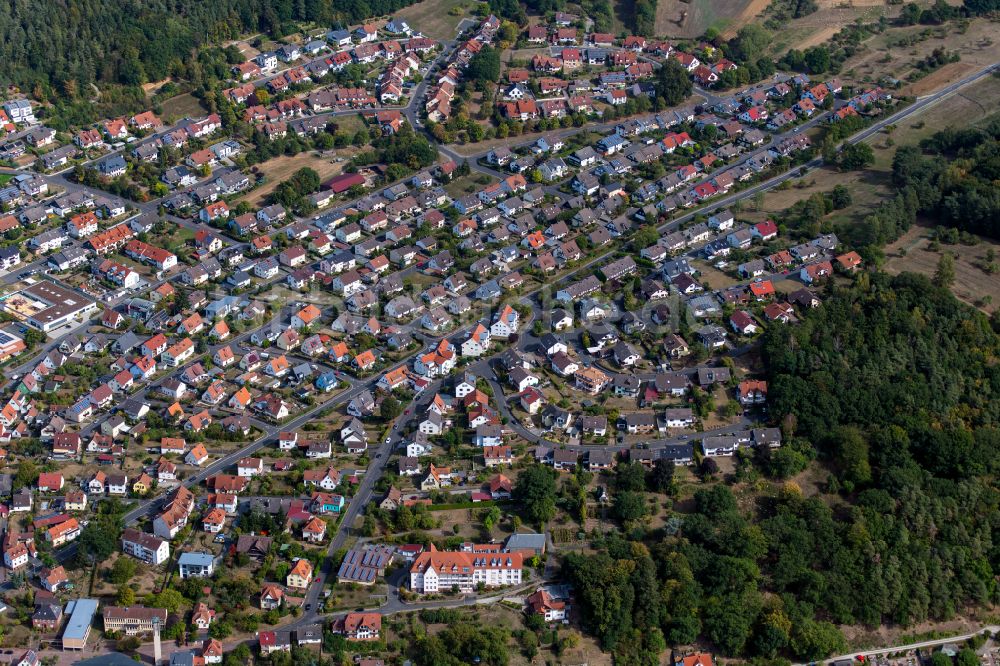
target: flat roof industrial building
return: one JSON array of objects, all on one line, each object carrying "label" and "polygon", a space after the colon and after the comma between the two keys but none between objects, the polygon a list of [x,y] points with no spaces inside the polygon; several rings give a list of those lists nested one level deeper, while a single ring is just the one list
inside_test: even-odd
[{"label": "flat roof industrial building", "polygon": [[98,607],[98,601],[93,599],[78,599],[69,601],[66,608],[66,613],[69,617],[62,639],[63,649],[84,650]]},{"label": "flat roof industrial building", "polygon": [[46,333],[58,328],[76,319],[81,321],[97,310],[95,301],[50,280],[40,280],[3,300],[3,309],[7,312],[31,326]]}]

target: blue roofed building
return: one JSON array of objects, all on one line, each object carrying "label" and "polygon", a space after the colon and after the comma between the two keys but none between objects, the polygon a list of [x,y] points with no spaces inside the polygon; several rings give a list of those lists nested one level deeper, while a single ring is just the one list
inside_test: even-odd
[{"label": "blue roofed building", "polygon": [[512,553],[521,552],[529,552],[533,555],[539,555],[544,554],[546,547],[546,535],[537,533],[515,533],[510,536],[505,545],[505,550]]},{"label": "blue roofed building", "polygon": [[194,662],[195,656],[193,652],[189,650],[175,652],[171,655],[169,665],[172,666],[194,666]]},{"label": "blue roofed building", "polygon": [[178,561],[180,577],[183,579],[194,577],[209,577],[214,573],[215,559],[213,555],[209,553],[188,552],[181,554]]},{"label": "blue roofed building", "polygon": [[114,178],[124,175],[127,169],[127,163],[122,155],[118,154],[105,158],[97,163],[97,169],[102,176]]},{"label": "blue roofed building", "polygon": [[63,649],[83,650],[86,646],[98,607],[98,600],[84,599],[70,600],[66,607],[66,613],[69,617],[62,638]]},{"label": "blue roofed building", "polygon": [[337,386],[338,381],[334,372],[330,371],[322,373],[315,381],[315,384],[318,390],[326,392],[331,390]]}]

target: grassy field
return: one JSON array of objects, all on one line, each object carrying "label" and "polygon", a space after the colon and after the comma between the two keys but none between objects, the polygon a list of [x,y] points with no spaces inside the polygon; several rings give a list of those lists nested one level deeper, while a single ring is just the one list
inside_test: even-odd
[{"label": "grassy field", "polygon": [[201,102],[190,93],[186,93],[172,98],[163,103],[163,111],[162,118],[165,122],[170,123],[185,117],[193,117],[204,115],[207,111],[201,104]]},{"label": "grassy field", "polygon": [[519,49],[509,49],[503,52],[502,57],[502,61],[507,64],[514,63],[518,63],[523,67],[527,67],[532,57],[536,55],[549,55],[549,48],[544,46],[528,46],[530,47]]},{"label": "grassy field", "polygon": [[822,168],[810,173],[807,177],[791,180],[788,188],[769,190],[763,198],[760,209],[756,209],[753,203],[748,204],[738,215],[739,218],[755,223],[769,218],[799,201],[809,198],[813,193],[828,193],[834,186],[842,184],[849,188],[852,196],[852,204],[848,208],[834,212],[832,219],[835,223],[839,223],[863,219],[878,203],[892,194],[888,173],[880,171],[840,172],[834,169]]},{"label": "grassy field", "polygon": [[476,4],[473,0],[425,0],[395,12],[394,16],[398,19],[405,20],[414,30],[419,31],[431,38],[438,40],[453,39],[456,34],[456,29],[460,21],[464,18],[469,17]]},{"label": "grassy field", "polygon": [[360,115],[348,115],[344,116],[338,116],[334,118],[334,123],[336,126],[338,131],[353,133],[366,128],[365,124]]},{"label": "grassy field", "polygon": [[611,31],[613,34],[630,33],[631,31],[623,19],[632,15],[634,3],[629,0],[611,0],[612,10],[612,22]]},{"label": "grassy field", "polygon": [[[854,56],[845,61],[842,70],[844,78],[865,82],[889,76],[902,80],[904,84],[899,95],[924,95],[987,65],[996,60],[996,25],[984,19],[977,19],[968,23],[966,30],[956,22],[937,27],[917,26],[891,29],[866,41]],[[960,55],[960,62],[947,65],[913,83],[906,83],[908,75],[915,71],[915,64],[939,48],[949,53],[956,52]]]},{"label": "grassy field", "polygon": [[474,171],[467,176],[457,177],[445,185],[446,192],[453,198],[459,198],[477,191],[492,183],[493,179],[486,175]]},{"label": "grassy field", "polygon": [[337,150],[337,157],[344,158],[344,162],[334,162],[333,155],[323,158],[319,157],[313,152],[306,152],[293,156],[280,156],[255,167],[259,173],[265,174],[266,183],[237,199],[236,203],[245,200],[254,205],[260,205],[275,188],[299,169],[306,167],[312,168],[318,173],[321,180],[325,180],[341,173],[351,157],[356,151],[352,149]]},{"label": "grassy field", "polygon": [[732,285],[736,282],[732,278],[716,268],[710,263],[702,259],[698,259],[691,263],[699,272],[698,280],[708,289],[713,290],[718,290]]},{"label": "grassy field", "polygon": [[[984,122],[987,117],[995,113],[1000,106],[1000,77],[987,77],[970,86],[964,88],[941,102],[923,110],[920,114],[900,124],[891,134],[892,139],[896,146],[915,144],[938,131],[959,121],[966,126],[975,126]],[[876,168],[890,170],[895,148],[885,145],[885,138],[875,140],[873,145],[876,149]]]},{"label": "grassy field", "polygon": [[739,28],[753,20],[768,4],[770,0],[692,0],[688,2],[681,0],[658,0],[655,24],[655,30],[658,36],[674,38],[695,38],[701,36],[709,28],[719,29],[728,38],[734,35]]},{"label": "grassy field", "polygon": [[[727,39],[735,35],[739,28],[753,21],[769,4],[769,0],[725,0],[721,2],[715,2],[711,0],[696,0],[687,6],[687,14],[681,26],[686,34],[680,35],[693,37],[701,35],[709,26],[721,30]],[[657,29],[660,29],[662,18],[661,12],[668,11],[671,4],[678,5],[676,1],[667,2],[667,8],[661,0],[657,6]],[[680,5],[679,9],[683,13],[685,9],[684,5]],[[669,16],[665,20],[671,20]]]},{"label": "grassy field", "polygon": [[1000,243],[981,237],[978,245],[946,245],[932,246],[928,227],[915,226],[899,239],[885,249],[887,260],[884,270],[893,274],[908,271],[933,276],[943,253],[951,253],[955,258],[955,279],[951,289],[957,298],[988,313],[992,312],[1000,302],[1000,273],[989,274],[981,267],[988,263],[985,256],[990,250],[996,255],[1000,249]]},{"label": "grassy field", "polygon": [[883,15],[891,17],[898,13],[898,8],[889,6],[884,3],[852,5],[848,3],[835,4],[820,2],[820,9],[813,13],[798,19],[790,20],[781,31],[775,34],[769,50],[772,55],[779,57],[790,48],[803,49],[823,43],[844,27],[860,19],[866,22],[873,22]]},{"label": "grassy field", "polygon": [[[902,4],[892,5],[885,0],[818,0],[818,10],[808,15],[788,21],[781,30],[773,35],[769,50],[771,55],[779,57],[790,48],[803,49],[824,43],[842,28],[859,20],[868,23],[875,21],[881,16],[894,19],[901,12]],[[723,35],[727,38],[733,37],[738,29],[762,13],[768,3],[761,0],[753,0],[743,13],[725,25]],[[932,4],[929,0],[917,0],[917,5],[926,6]],[[896,34],[905,29],[893,28],[886,34]],[[947,0],[950,5],[961,5],[960,0]],[[867,49],[861,49],[862,56]]]}]

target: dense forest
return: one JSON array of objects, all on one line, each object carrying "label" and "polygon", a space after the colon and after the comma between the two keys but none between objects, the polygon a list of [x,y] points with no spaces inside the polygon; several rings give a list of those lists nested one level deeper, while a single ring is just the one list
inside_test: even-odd
[{"label": "dense forest", "polygon": [[371,149],[359,153],[351,160],[351,167],[357,167],[381,163],[386,165],[385,182],[393,182],[415,171],[433,165],[438,156],[437,149],[422,133],[417,133],[407,125],[395,134],[374,138],[371,142]]},{"label": "dense forest", "polygon": [[656,0],[636,0],[633,8],[632,17],[632,28],[634,33],[648,37],[655,37],[655,21],[657,8],[657,4]]},{"label": "dense forest", "polygon": [[772,0],[765,11],[765,25],[772,30],[783,30],[787,25],[789,20],[803,17],[817,11],[818,6],[815,0]]},{"label": "dense forest", "polygon": [[900,148],[896,153],[893,164],[893,182],[900,189],[911,189],[918,194],[920,213],[931,217],[942,225],[955,227],[961,230],[1000,238],[1000,189],[996,185],[1000,177],[1000,115],[996,115],[982,128],[945,129],[922,141],[919,149],[915,147]]},{"label": "dense forest", "polygon": [[[784,430],[785,446],[776,451],[740,455],[733,481],[753,483],[765,474],[779,481],[803,471],[812,459],[819,468],[818,494],[790,480],[768,492],[747,494],[722,483],[696,491],[692,508],[670,514],[663,528],[650,531],[639,522],[624,522],[623,535],[597,541],[598,555],[567,555],[563,571],[575,585],[585,625],[623,663],[653,663],[660,647],[707,639],[724,655],[815,660],[845,648],[836,624],[910,624],[952,617],[967,606],[998,602],[995,574],[1000,570],[1000,498],[995,482],[1000,444],[1000,368],[995,364],[1000,342],[988,319],[921,275],[865,273],[850,286],[830,289],[821,307],[807,313],[797,327],[772,327],[763,338],[763,355],[769,370],[769,408]],[[617,496],[639,495],[665,485],[621,465],[612,484]]]},{"label": "dense forest", "polygon": [[182,68],[194,49],[203,44],[215,44],[247,33],[264,32],[276,38],[295,30],[295,21],[311,21],[323,25],[356,23],[372,16],[389,14],[415,0],[213,0],[83,0],[67,5],[56,0],[0,3],[0,63],[0,83],[19,85],[29,92],[54,86],[59,93],[75,96],[80,87],[95,83],[134,85],[160,80]]},{"label": "dense forest", "polygon": [[[843,538],[835,548],[831,543],[816,549],[799,547],[772,562],[797,562],[797,573],[773,577],[801,600],[822,593],[825,610],[835,621],[874,624],[891,621],[905,624],[950,616],[965,604],[996,602],[995,572],[1000,568],[1000,522],[995,508],[1000,500],[994,482],[1000,433],[1000,370],[995,363],[1000,340],[984,315],[959,303],[948,291],[919,275],[865,274],[853,288],[839,290],[797,328],[770,328],[763,349],[770,373],[769,400],[773,414],[784,417],[785,431],[807,437],[832,471],[827,490],[840,490],[848,504],[835,521]],[[793,544],[793,534],[785,534],[779,552]],[[809,520],[814,537],[818,534],[816,520]]]}]

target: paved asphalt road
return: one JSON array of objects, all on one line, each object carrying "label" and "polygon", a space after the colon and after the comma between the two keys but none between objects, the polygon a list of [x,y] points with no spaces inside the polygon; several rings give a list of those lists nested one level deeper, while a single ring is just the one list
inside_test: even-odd
[{"label": "paved asphalt road", "polygon": [[[977,631],[965,634],[916,642],[903,645],[895,645],[861,651],[830,657],[823,663],[832,663],[842,660],[854,661],[859,656],[869,657],[894,653],[902,653],[914,650],[930,648],[949,643],[955,643],[959,644],[973,637],[987,632],[993,634],[1000,632],[1000,625],[984,625]],[[813,666],[814,662],[808,663],[793,664],[793,666]]]}]

